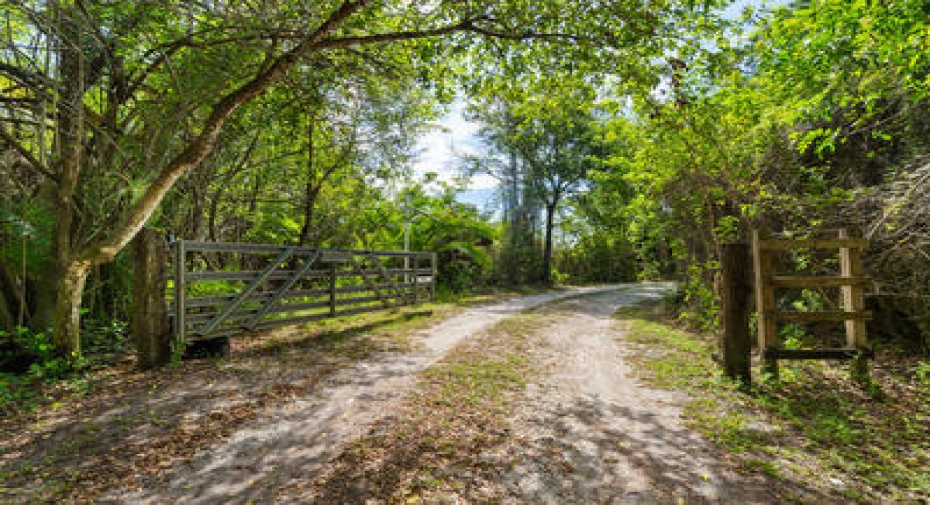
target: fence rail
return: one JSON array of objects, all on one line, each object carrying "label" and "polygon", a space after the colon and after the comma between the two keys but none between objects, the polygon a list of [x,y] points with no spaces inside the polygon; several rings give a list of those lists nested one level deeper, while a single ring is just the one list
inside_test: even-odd
[{"label": "fence rail", "polygon": [[[866,335],[865,321],[873,315],[864,309],[864,288],[872,283],[872,279],[863,274],[861,251],[868,245],[868,241],[860,238],[851,238],[846,230],[839,230],[837,238],[805,239],[782,239],[765,237],[760,231],[754,230],[752,234],[752,249],[759,349],[767,371],[776,376],[778,371],[777,359],[851,359],[853,363],[853,374],[864,377],[867,373],[867,359],[871,354]],[[846,341],[844,347],[824,349],[785,349],[781,344],[778,334],[778,322],[841,322],[845,324]],[[775,275],[773,271],[773,255],[778,252],[799,250],[802,249],[839,250],[840,275],[816,276],[791,276]],[[833,310],[804,312],[776,309],[775,289],[799,289],[840,288],[840,310]]]}]

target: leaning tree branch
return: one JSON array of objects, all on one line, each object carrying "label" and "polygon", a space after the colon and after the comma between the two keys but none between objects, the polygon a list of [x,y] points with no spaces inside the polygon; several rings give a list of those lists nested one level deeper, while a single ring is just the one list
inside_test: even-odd
[{"label": "leaning tree branch", "polygon": [[453,24],[426,30],[395,32],[362,36],[329,38],[321,41],[313,47],[317,49],[328,49],[387,42],[429,38],[461,32],[471,32],[488,38],[521,41],[536,39],[541,40],[562,40],[574,42],[585,40],[596,40],[596,37],[586,37],[570,33],[525,31],[518,33],[512,33],[481,27],[478,22],[490,20],[487,16],[478,16],[465,19]]},{"label": "leaning tree branch", "polygon": [[204,123],[200,134],[195,138],[163,168],[139,200],[132,205],[123,221],[111,235],[99,242],[83,248],[77,256],[77,261],[97,265],[110,261],[132,240],[179,178],[202,162],[213,151],[224,124],[238,108],[259,96],[284,76],[306,52],[310,50],[349,17],[367,4],[370,0],[346,1],[301,42],[275,60],[268,68],[221,99],[214,105],[211,113]]},{"label": "leaning tree branch", "polygon": [[362,36],[327,38],[321,40],[313,45],[313,49],[319,50],[324,49],[344,48],[350,46],[364,45],[385,42],[409,40],[441,36],[468,30],[478,18],[471,18],[449,25],[428,30],[395,32]]}]

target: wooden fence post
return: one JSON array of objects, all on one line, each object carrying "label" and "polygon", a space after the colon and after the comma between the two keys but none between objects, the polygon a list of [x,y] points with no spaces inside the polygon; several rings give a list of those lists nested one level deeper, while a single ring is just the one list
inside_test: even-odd
[{"label": "wooden fence post", "polygon": [[751,340],[749,333],[749,302],[751,297],[750,270],[751,262],[748,245],[743,243],[726,243],[721,245],[720,260],[722,283],[722,320],[723,332],[720,345],[725,373],[729,378],[740,381],[745,385],[751,384],[750,360]]},{"label": "wooden fence post", "polygon": [[[865,319],[861,318],[845,320],[846,340],[846,347],[860,350],[859,354],[851,360],[851,372],[854,378],[861,381],[867,381],[869,376],[867,359],[862,355],[867,346]],[[850,248],[840,248],[840,264],[842,277],[862,277],[863,271],[860,250],[854,250]],[[864,293],[861,285],[850,284],[842,287],[843,311],[856,313],[864,311]],[[846,229],[840,229],[838,238],[843,239],[851,238]]]},{"label": "wooden fence post", "polygon": [[777,322],[773,316],[775,308],[775,298],[774,289],[770,284],[770,278],[772,274],[772,252],[761,247],[761,239],[760,231],[752,230],[752,249],[754,268],[754,285],[757,316],[758,350],[763,359],[762,371],[777,380],[778,376],[778,366],[777,359],[766,355],[766,351],[778,349],[777,327]]},{"label": "wooden fence post", "polygon": [[168,312],[166,299],[168,248],[164,236],[152,229],[143,228],[134,239],[132,245],[134,268],[134,305],[131,325],[132,337],[136,348],[139,368],[147,369],[166,364],[170,361],[172,333],[168,321]]},{"label": "wooden fence post", "polygon": [[[419,302],[419,272],[418,265],[420,260],[420,256],[415,256],[411,258],[412,260],[413,276],[412,274],[413,282],[412,294],[413,296],[413,304],[418,306]],[[409,287],[404,288],[409,290]]]},{"label": "wooden fence post", "polygon": [[430,301],[436,302],[437,275],[438,271],[438,257],[437,253],[431,253],[431,272],[430,295]]},{"label": "wooden fence post", "polygon": [[337,301],[336,299],[337,279],[337,263],[333,261],[330,265],[329,302],[329,314],[331,318],[336,316]]}]

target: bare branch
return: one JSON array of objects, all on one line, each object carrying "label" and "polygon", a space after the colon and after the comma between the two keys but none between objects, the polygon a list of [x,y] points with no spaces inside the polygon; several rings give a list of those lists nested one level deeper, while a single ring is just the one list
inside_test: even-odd
[{"label": "bare branch", "polygon": [[57,180],[57,176],[42,163],[27,149],[3,128],[0,128],[0,136],[15,150],[28,161],[30,166],[36,171],[53,180]]}]

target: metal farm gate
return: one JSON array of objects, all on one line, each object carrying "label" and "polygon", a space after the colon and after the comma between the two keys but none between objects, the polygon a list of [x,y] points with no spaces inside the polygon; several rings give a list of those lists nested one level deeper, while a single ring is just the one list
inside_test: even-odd
[{"label": "metal farm gate", "polygon": [[171,272],[168,288],[170,304],[169,312],[174,339],[179,343],[233,336],[240,333],[262,331],[282,326],[412,304],[430,300],[435,297],[436,257],[434,253],[414,252],[353,250],[253,244],[201,242],[178,240],[171,243]]}]

